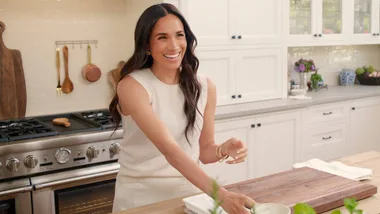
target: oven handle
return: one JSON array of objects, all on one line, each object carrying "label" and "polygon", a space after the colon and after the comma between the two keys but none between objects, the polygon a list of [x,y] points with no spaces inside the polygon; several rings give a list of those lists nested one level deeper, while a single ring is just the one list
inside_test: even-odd
[{"label": "oven handle", "polygon": [[31,192],[33,190],[32,186],[26,186],[24,187],[17,188],[1,191],[0,192],[0,197],[5,196],[17,194],[22,193]]},{"label": "oven handle", "polygon": [[70,183],[79,181],[84,180],[96,178],[113,175],[114,174],[116,174],[120,171],[118,170],[110,170],[112,171],[107,171],[98,173],[81,176],[65,179],[49,182],[39,184],[35,184],[34,187],[35,190],[39,190],[56,186],[64,185]]}]

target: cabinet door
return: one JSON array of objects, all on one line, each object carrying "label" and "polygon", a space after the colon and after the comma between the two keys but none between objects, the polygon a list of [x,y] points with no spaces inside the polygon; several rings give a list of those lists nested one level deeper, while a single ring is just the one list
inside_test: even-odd
[{"label": "cabinet door", "polygon": [[261,49],[253,49],[236,51],[239,58],[236,64],[235,73],[235,89],[237,97],[236,103],[239,103],[280,98],[281,98],[282,65],[282,59],[281,48],[263,48]]},{"label": "cabinet door", "polygon": [[347,9],[347,1],[343,0],[318,0],[318,4],[317,8],[318,12],[318,28],[317,30],[318,36],[322,43],[327,44],[330,42],[337,42],[342,43],[346,41],[347,35],[349,31],[347,27],[347,23],[348,19],[347,18],[343,18],[343,14],[347,14],[348,10]]},{"label": "cabinet door", "polygon": [[198,70],[199,74],[203,74],[210,78],[212,82],[216,85],[217,95],[217,105],[223,105],[230,104],[234,103],[235,99],[233,98],[235,94],[234,87],[234,82],[230,80],[234,78],[233,73],[234,68],[236,59],[231,51],[201,51],[196,53],[197,57],[198,57],[200,62]]},{"label": "cabinet door", "polygon": [[353,22],[350,30],[352,36],[351,40],[354,43],[358,43],[362,44],[369,43],[375,43],[379,38],[378,34],[379,32],[378,18],[379,16],[379,0],[348,0],[352,3],[350,5],[352,13],[352,18]]},{"label": "cabinet door", "polygon": [[291,112],[274,115],[265,116],[256,118],[256,124],[253,124],[255,128],[251,128],[249,137],[253,140],[249,144],[249,155],[250,159],[249,166],[249,178],[255,178],[292,169],[292,165],[300,160],[301,155],[300,140],[301,130],[300,132],[301,114],[298,110],[295,112]]},{"label": "cabinet door", "polygon": [[[221,163],[218,162],[210,164],[201,164],[201,166],[207,174],[218,181],[222,185],[232,184],[238,182],[247,180],[248,176],[248,159],[244,162],[236,164],[226,164],[225,162]],[[246,120],[241,120],[237,121],[216,123],[215,128],[215,142],[218,144],[222,144],[227,140],[233,137],[242,141],[248,144],[248,138],[249,122]]]},{"label": "cabinet door", "polygon": [[234,30],[230,12],[231,10],[230,0],[186,0],[181,2],[186,13],[187,20],[191,28],[198,40],[199,46],[216,45],[225,45],[230,43],[232,35]]},{"label": "cabinet door", "polygon": [[380,98],[374,98],[372,99],[358,100],[352,103],[351,108],[350,114],[349,129],[349,144],[352,149],[350,153],[356,153],[368,151],[373,150],[380,150],[380,139],[379,135],[380,125]]},{"label": "cabinet door", "polygon": [[285,26],[289,26],[287,29],[288,41],[289,45],[294,46],[300,46],[309,45],[318,42],[317,17],[318,19],[318,0],[298,0],[296,1],[292,0],[288,0],[284,6],[285,10],[285,17],[287,18],[288,24],[285,24]]},{"label": "cabinet door", "polygon": [[235,44],[251,44],[276,43],[280,43],[281,40],[282,28],[281,22],[282,18],[282,4],[283,0],[264,0],[266,1],[258,0],[231,0],[233,7],[233,15],[234,23],[237,37]]}]

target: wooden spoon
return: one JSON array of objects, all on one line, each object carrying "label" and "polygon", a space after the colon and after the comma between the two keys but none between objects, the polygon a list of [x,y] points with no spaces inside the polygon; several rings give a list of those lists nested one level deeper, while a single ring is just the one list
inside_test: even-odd
[{"label": "wooden spoon", "polygon": [[65,77],[64,81],[62,85],[62,91],[67,94],[72,92],[74,88],[73,84],[69,77],[68,68],[68,47],[66,46],[63,47],[64,61],[65,73]]}]

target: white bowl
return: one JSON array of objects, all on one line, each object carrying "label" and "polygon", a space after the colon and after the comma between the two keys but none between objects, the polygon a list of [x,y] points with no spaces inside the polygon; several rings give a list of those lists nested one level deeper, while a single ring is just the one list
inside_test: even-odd
[{"label": "white bowl", "polygon": [[290,208],[284,205],[275,203],[265,203],[261,204],[257,204],[255,208],[255,213],[258,214],[290,214],[291,212]]}]

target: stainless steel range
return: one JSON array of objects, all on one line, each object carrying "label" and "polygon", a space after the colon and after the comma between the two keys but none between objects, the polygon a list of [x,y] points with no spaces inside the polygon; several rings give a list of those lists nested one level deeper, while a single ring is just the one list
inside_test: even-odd
[{"label": "stainless steel range", "polygon": [[[98,111],[79,112],[67,114],[53,115],[16,120],[0,121],[0,183],[5,187],[0,189],[0,210],[1,212],[1,200],[8,202],[10,198],[16,214],[21,213],[55,214],[66,213],[109,213],[112,205],[114,179],[119,168],[118,162],[119,142],[122,137],[122,129],[120,128],[113,134],[112,118],[107,110],[96,110]],[[56,118],[67,118],[70,123],[69,127],[55,125],[52,121]],[[30,209],[25,208],[25,198],[29,193],[31,204]],[[99,197],[94,197],[92,191],[97,191]],[[22,195],[23,203],[16,198]],[[20,186],[11,185],[19,182]],[[78,200],[71,200],[79,195]]]}]

